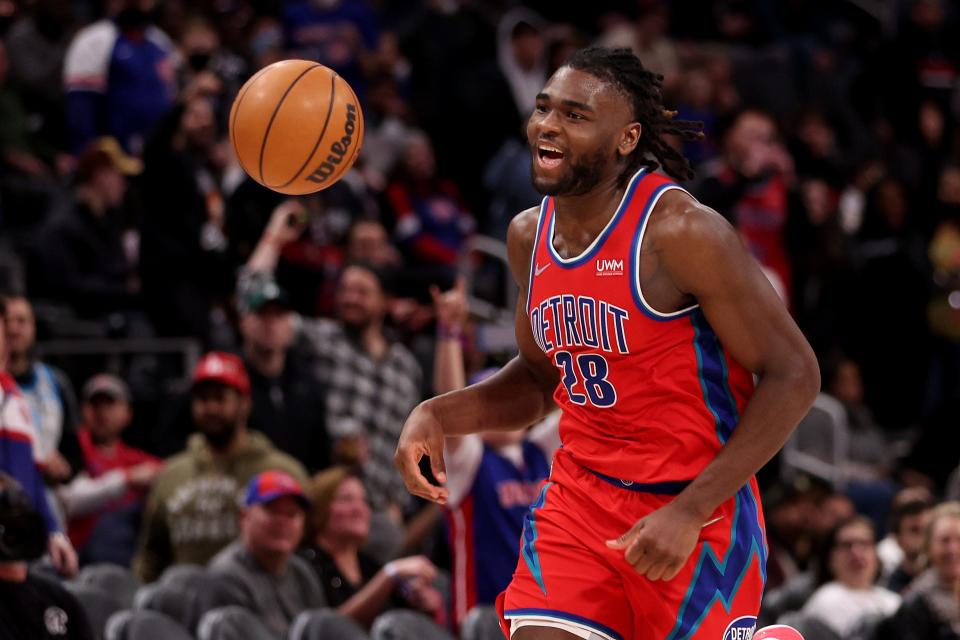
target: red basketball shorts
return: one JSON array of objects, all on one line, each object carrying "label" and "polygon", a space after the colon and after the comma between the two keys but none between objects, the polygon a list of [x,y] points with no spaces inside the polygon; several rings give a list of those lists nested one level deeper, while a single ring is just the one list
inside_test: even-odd
[{"label": "red basketball shorts", "polygon": [[526,515],[520,543],[520,557],[511,583],[496,601],[503,631],[509,638],[511,623],[553,626],[593,633],[606,640],[684,640],[688,639],[731,640],[749,638],[755,625],[765,579],[766,547],[758,488],[753,480],[717,509],[711,518],[721,519],[706,526],[687,564],[672,581],[649,581],[624,560],[624,551],[609,549],[604,542],[622,535],[641,518],[669,502],[686,485],[682,482],[651,485],[632,484],[597,474],[574,463],[560,450],[557,454],[550,478],[543,483],[539,496]]}]

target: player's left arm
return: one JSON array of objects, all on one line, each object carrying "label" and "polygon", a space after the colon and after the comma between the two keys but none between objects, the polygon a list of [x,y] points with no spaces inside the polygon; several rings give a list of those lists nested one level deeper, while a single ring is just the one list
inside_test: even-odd
[{"label": "player's left arm", "polygon": [[720,504],[736,493],[781,448],[809,408],[820,389],[819,369],[814,353],[782,302],[731,225],[718,214],[684,194],[671,197],[653,229],[650,249],[655,253],[659,271],[681,293],[694,298],[730,356],[757,375],[760,379],[736,429],[716,457],[680,495],[663,509],[646,517],[611,546],[627,549],[626,560],[651,579],[671,579],[681,569],[695,545],[701,529]]}]

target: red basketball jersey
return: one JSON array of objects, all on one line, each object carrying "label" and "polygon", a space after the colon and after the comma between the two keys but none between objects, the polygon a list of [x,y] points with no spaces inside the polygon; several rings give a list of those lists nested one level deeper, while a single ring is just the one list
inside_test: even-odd
[{"label": "red basketball jersey", "polygon": [[647,306],[639,285],[639,256],[646,223],[662,194],[680,187],[663,177],[641,170],[631,179],[616,213],[591,245],[581,255],[562,259],[553,247],[555,200],[546,196],[541,206],[536,242],[531,263],[527,310],[535,341],[560,370],[561,381],[553,397],[563,411],[560,426],[563,452],[584,467],[627,483],[678,483],[694,479],[713,458],[734,429],[754,386],[752,375],[725,351],[697,305],[666,314]]}]

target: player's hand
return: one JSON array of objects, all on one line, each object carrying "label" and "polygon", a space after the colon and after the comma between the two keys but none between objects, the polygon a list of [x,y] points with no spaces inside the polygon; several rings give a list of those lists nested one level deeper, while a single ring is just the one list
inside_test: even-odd
[{"label": "player's hand", "polygon": [[701,519],[690,512],[676,506],[676,503],[669,503],[638,521],[632,528],[616,539],[607,541],[608,548],[624,550],[625,559],[637,572],[651,580],[671,580],[679,573],[694,550],[704,523]]},{"label": "player's hand", "polygon": [[445,487],[432,485],[420,471],[419,462],[425,454],[430,458],[433,475],[442,485],[446,480],[445,467],[443,458],[444,440],[444,433],[441,425],[431,410],[429,400],[417,406],[406,420],[399,439],[395,455],[395,463],[401,474],[407,488],[412,494],[440,504],[446,504],[449,493]]},{"label": "player's hand", "polygon": [[466,279],[462,276],[458,276],[453,288],[442,293],[436,285],[430,285],[430,291],[438,324],[447,331],[461,331],[466,322],[469,310],[467,299],[467,290]]}]

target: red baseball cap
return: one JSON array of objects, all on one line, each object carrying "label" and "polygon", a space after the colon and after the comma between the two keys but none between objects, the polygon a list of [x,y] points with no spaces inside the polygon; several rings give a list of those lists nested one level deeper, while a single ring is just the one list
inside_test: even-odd
[{"label": "red baseball cap", "polygon": [[288,473],[278,470],[268,470],[255,475],[248,483],[243,506],[248,507],[255,504],[265,504],[286,496],[294,496],[305,508],[309,508],[310,503],[298,481]]},{"label": "red baseball cap", "polygon": [[195,367],[193,374],[193,386],[210,381],[217,382],[235,389],[244,395],[249,395],[251,390],[250,381],[244,365],[240,357],[229,353],[216,351],[205,354]]}]

